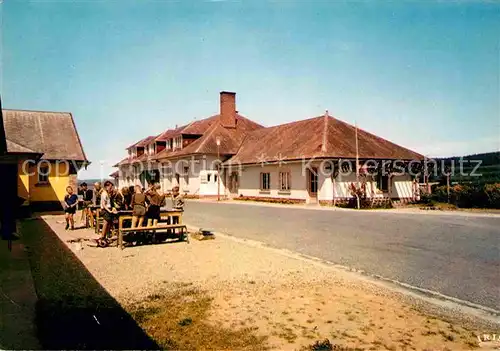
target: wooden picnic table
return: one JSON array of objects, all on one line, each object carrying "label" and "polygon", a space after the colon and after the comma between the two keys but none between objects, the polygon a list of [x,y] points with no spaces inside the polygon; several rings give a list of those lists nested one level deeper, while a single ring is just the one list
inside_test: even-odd
[{"label": "wooden picnic table", "polygon": [[[124,227],[123,226],[124,221],[128,220],[132,220],[132,216],[133,210],[125,210],[123,211],[118,211],[116,215],[118,219],[118,247],[123,249],[123,231]],[[160,209],[160,221],[170,220],[170,224],[174,223],[173,222],[173,218],[178,218],[177,225],[182,225],[182,217],[183,211],[175,209]],[[147,217],[144,218],[147,219]]]},{"label": "wooden picnic table", "polygon": [[[132,210],[121,210],[114,214],[115,218],[117,218],[118,228],[115,227],[118,237],[118,247],[123,249],[123,236],[124,222],[128,220],[132,221]],[[164,209],[160,209],[160,223],[169,220],[171,225],[173,222],[173,218],[178,218],[177,225],[182,226],[182,217],[183,211],[175,209],[166,209],[162,208]],[[93,205],[89,208],[95,212],[94,219],[95,217],[95,233],[98,234],[100,233],[100,222],[102,222],[100,215],[100,207]],[[145,222],[147,219],[147,215],[144,218]]]}]

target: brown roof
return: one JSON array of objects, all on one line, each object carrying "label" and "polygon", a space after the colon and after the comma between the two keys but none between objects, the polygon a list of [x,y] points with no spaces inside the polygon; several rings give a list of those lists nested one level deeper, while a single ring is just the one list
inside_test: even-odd
[{"label": "brown roof", "polygon": [[126,157],[114,165],[113,166],[113,167],[117,167],[121,165],[124,165],[130,163],[130,162],[132,158],[127,156],[128,157]]},{"label": "brown roof", "polygon": [[154,141],[165,141],[174,137],[182,135],[203,135],[211,126],[215,124],[218,120],[219,115],[215,115],[210,117],[200,120],[192,122],[186,125],[173,129],[169,129],[164,132],[157,137]]},{"label": "brown roof", "polygon": [[150,136],[143,138],[131,145],[126,148],[127,149],[129,149],[133,147],[143,147],[148,144],[146,143],[148,142],[154,138],[156,138],[153,136]]},{"label": "brown roof", "polygon": [[71,113],[63,112],[49,112],[17,110],[3,110],[3,121],[7,143],[7,151],[10,153],[36,153],[43,154],[43,159],[58,160],[66,160],[87,161],[80,139],[75,126],[73,118]]},{"label": "brown roof", "polygon": [[7,145],[6,140],[4,127],[3,122],[3,117],[2,110],[1,105],[2,107],[1,97],[0,100],[0,156],[6,154],[7,152]]},{"label": "brown roof", "polygon": [[136,147],[144,147],[148,145],[151,141],[155,140],[157,136],[149,136],[143,139],[139,142],[134,145]]},{"label": "brown roof", "polygon": [[109,177],[114,178],[118,178],[119,176],[119,171],[116,171],[112,173],[109,175]]},{"label": "brown roof", "polygon": [[[330,116],[318,117],[257,130],[249,134],[236,155],[226,162],[230,164],[245,164],[316,158],[356,158],[355,135],[355,127]],[[358,143],[359,157],[363,159],[399,159],[404,160],[423,159],[422,155],[388,141],[358,128]]]},{"label": "brown roof", "polygon": [[221,142],[219,149],[220,155],[231,155],[236,153],[247,134],[263,127],[241,115],[236,115],[237,123],[235,128],[226,128],[221,125],[218,118],[218,115],[199,121],[198,125],[190,127],[186,127],[182,132],[184,135],[187,128],[190,133],[194,131],[200,132],[202,126],[208,128],[201,137],[185,147],[179,150],[173,151],[165,149],[153,157],[153,159],[160,159],[184,156],[195,154],[217,154],[217,147],[216,140],[218,136]]},{"label": "brown roof", "polygon": [[28,154],[40,154],[35,151],[18,144],[12,141],[6,139],[7,149],[9,153]]}]

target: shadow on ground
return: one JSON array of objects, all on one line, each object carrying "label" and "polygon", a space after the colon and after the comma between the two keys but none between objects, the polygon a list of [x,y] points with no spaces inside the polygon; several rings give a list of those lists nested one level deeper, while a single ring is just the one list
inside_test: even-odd
[{"label": "shadow on ground", "polygon": [[41,346],[45,349],[159,349],[158,345],[140,328],[132,318],[118,303],[96,280],[69,248],[64,244],[42,219],[22,221],[21,232],[29,253],[29,258],[38,299],[36,307],[36,321],[37,331]]}]

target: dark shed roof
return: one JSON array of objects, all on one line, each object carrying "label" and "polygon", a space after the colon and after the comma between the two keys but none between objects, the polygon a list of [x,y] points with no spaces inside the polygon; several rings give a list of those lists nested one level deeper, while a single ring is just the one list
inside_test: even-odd
[{"label": "dark shed roof", "polygon": [[35,153],[42,154],[43,159],[56,160],[64,160],[87,161],[73,118],[71,113],[63,112],[49,112],[17,110],[9,110],[7,109],[2,111],[4,127],[8,153]]}]

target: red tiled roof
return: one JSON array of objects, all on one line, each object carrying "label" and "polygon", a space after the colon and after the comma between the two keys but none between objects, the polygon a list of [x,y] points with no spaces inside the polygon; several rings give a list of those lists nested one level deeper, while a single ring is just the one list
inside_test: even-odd
[{"label": "red tiled roof", "polygon": [[119,176],[119,171],[116,171],[112,173],[109,175],[109,177],[114,178],[118,178]]},{"label": "red tiled roof", "polygon": [[154,138],[154,136],[149,136],[142,139],[141,139],[133,144],[128,146],[126,149],[129,149],[133,147],[138,147],[143,146],[146,144],[143,144],[152,138]]},{"label": "red tiled roof", "polygon": [[191,122],[191,123],[182,126],[175,129],[170,129],[164,132],[157,137],[154,141],[165,141],[174,137],[182,135],[203,135],[218,119],[219,115],[215,115],[201,120]]},{"label": "red tiled roof", "polygon": [[43,154],[43,159],[56,160],[64,160],[87,161],[78,133],[75,126],[72,114],[65,112],[47,112],[41,111],[9,110],[2,111],[5,136],[7,143],[7,151],[14,153],[34,153]]},{"label": "red tiled roof", "polygon": [[139,142],[134,145],[136,147],[143,147],[147,146],[150,142],[155,140],[157,136],[148,136]]},{"label": "red tiled roof", "polygon": [[[221,143],[219,149],[220,155],[231,155],[236,153],[247,134],[264,127],[240,115],[236,115],[237,121],[236,128],[225,128],[219,123],[218,115],[206,119],[212,122],[203,125],[209,127],[202,136],[182,149],[174,151],[170,150],[163,150],[152,158],[156,160],[183,156],[195,154],[217,154],[217,149],[216,140],[219,136]],[[188,131],[192,132],[194,130],[200,131],[200,126],[196,126]],[[183,130],[182,134],[185,134]]]},{"label": "red tiled roof", "polygon": [[119,167],[121,165],[129,164],[132,158],[130,157],[126,157],[114,165],[112,166],[115,167]]},{"label": "red tiled roof", "polygon": [[[355,127],[330,116],[321,116],[313,118],[257,130],[249,134],[243,143],[237,154],[227,161],[227,164],[246,164],[315,158],[335,157],[336,158],[356,158],[355,137]],[[422,155],[388,141],[358,128],[358,143],[359,157],[363,159],[399,159],[404,160],[423,159]]]}]

